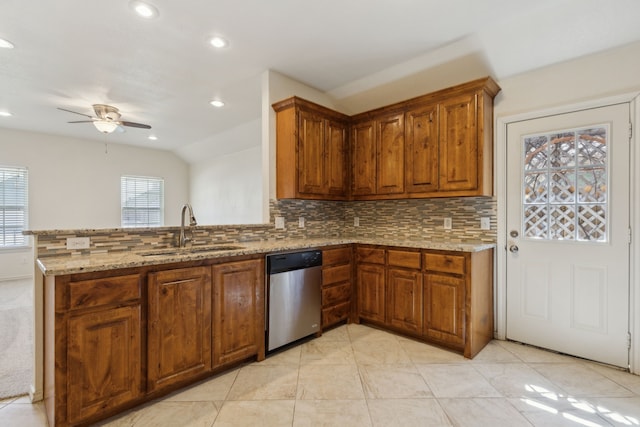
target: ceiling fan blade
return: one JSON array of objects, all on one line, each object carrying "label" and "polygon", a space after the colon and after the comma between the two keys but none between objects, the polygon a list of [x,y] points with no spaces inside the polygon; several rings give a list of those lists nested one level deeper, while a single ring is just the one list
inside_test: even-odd
[{"label": "ceiling fan blade", "polygon": [[66,123],[92,123],[96,120],[84,120],[80,121],[70,121]]},{"label": "ceiling fan blade", "polygon": [[123,126],[133,127],[147,129],[151,129],[151,126],[149,125],[139,123],[124,121],[120,121],[120,124]]},{"label": "ceiling fan blade", "polygon": [[74,111],[58,107],[57,109],[67,112],[73,113],[75,114],[82,115],[89,118],[93,118],[92,116],[82,113],[81,113]]}]

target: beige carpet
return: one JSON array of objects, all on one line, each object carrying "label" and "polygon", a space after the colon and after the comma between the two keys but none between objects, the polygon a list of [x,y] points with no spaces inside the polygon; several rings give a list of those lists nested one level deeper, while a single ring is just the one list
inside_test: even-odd
[{"label": "beige carpet", "polygon": [[16,280],[12,281],[0,281],[0,399],[8,397],[23,395],[28,393],[32,378],[33,350],[33,326],[32,322],[33,312],[32,280]]}]

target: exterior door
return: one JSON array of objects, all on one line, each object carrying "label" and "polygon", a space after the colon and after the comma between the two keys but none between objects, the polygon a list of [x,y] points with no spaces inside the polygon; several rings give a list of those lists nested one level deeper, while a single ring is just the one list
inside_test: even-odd
[{"label": "exterior door", "polygon": [[630,109],[629,103],[609,106],[512,123],[507,126],[507,319],[506,338],[626,368],[629,362],[629,235],[630,231],[629,202],[629,137]]}]

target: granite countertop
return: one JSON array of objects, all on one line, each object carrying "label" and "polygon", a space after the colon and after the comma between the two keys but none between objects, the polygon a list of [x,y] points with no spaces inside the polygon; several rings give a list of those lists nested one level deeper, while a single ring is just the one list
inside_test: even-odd
[{"label": "granite countertop", "polygon": [[306,239],[227,243],[202,247],[198,247],[197,250],[189,249],[168,248],[155,250],[129,251],[85,255],[55,256],[38,258],[37,263],[45,276],[62,275],[155,265],[225,257],[270,253],[355,243],[425,249],[467,252],[475,252],[496,247],[494,243],[476,242],[457,243],[453,242],[414,241],[395,241],[387,239],[340,238],[336,237],[324,239]]}]

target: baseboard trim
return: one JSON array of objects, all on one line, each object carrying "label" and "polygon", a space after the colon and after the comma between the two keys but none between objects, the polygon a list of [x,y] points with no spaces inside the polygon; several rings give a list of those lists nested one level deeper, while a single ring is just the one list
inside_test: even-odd
[{"label": "baseboard trim", "polygon": [[33,275],[24,275],[20,276],[2,277],[0,277],[0,284],[1,282],[17,280],[29,279],[33,279]]},{"label": "baseboard trim", "polygon": [[35,386],[31,385],[30,387],[29,394],[31,402],[38,402],[43,400],[43,391],[41,390],[36,390]]}]

